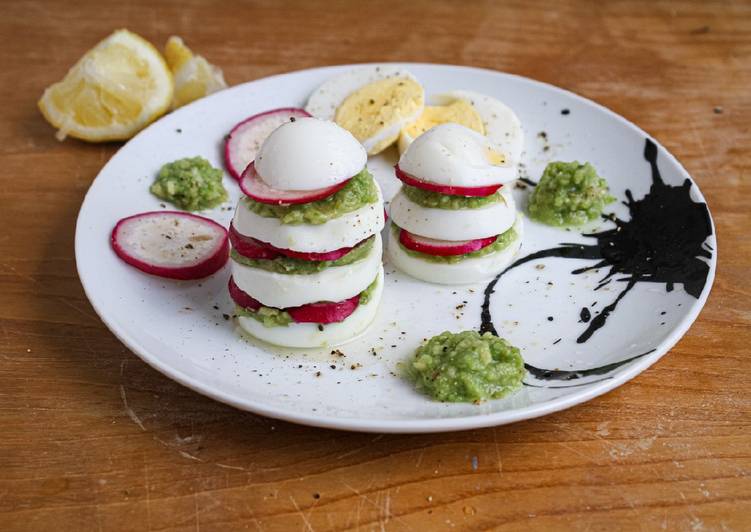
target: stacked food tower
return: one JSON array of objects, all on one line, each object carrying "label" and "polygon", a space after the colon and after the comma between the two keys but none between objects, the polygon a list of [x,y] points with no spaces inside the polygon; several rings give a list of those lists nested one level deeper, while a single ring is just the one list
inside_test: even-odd
[{"label": "stacked food tower", "polygon": [[383,290],[382,245],[380,231],[385,224],[381,190],[366,168],[367,156],[365,149],[351,134],[334,123],[313,118],[293,118],[272,132],[241,176],[240,186],[245,196],[239,200],[230,230],[232,270],[228,291],[237,306],[236,313],[239,326],[253,336],[270,343],[290,347],[314,347],[342,344],[363,332],[374,319]]},{"label": "stacked food tower", "polygon": [[447,123],[434,127],[415,139],[402,155],[396,168],[396,175],[402,182],[402,187],[391,201],[390,212],[393,230],[388,245],[388,253],[395,266],[415,278],[439,284],[466,284],[488,279],[505,269],[520,248],[522,236],[522,223],[510,191],[504,185],[517,179],[516,166],[484,136],[464,126]]}]

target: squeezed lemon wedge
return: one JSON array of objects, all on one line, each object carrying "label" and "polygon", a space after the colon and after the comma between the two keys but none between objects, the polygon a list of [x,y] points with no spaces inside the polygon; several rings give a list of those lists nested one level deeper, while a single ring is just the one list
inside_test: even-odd
[{"label": "squeezed lemon wedge", "polygon": [[175,83],[174,97],[172,103],[172,108],[174,109],[219,90],[226,88],[226,84],[221,69],[211,64],[202,56],[193,54],[180,37],[172,36],[168,40],[165,46],[164,55],[168,65],[173,74]]},{"label": "squeezed lemon wedge", "polygon": [[97,142],[128,139],[144,127],[168,110],[173,98],[173,78],[163,57],[147,40],[127,30],[118,30],[92,48],[71,68],[63,79],[47,88],[37,104],[46,120],[58,129],[56,136],[61,141],[68,135],[88,141]]}]

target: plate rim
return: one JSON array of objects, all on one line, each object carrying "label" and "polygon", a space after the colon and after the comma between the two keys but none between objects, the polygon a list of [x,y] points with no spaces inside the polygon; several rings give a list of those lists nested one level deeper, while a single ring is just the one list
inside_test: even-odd
[{"label": "plate rim", "polygon": [[611,377],[591,384],[580,392],[555,398],[522,408],[463,416],[404,420],[384,418],[361,418],[306,414],[285,408],[266,405],[223,390],[195,378],[154,356],[126,331],[116,323],[107,319],[106,314],[82,275],[80,265],[83,255],[82,217],[96,182],[128,143],[149,132],[163,117],[153,122],[121,146],[100,170],[90,184],[81,204],[76,220],[74,247],[77,273],[85,294],[97,315],[111,333],[133,353],[150,366],[169,378],[204,396],[239,409],[275,419],[321,428],[373,433],[438,433],[499,426],[554,413],[588,401],[615,389],[643,372],[667,354],[687,332],[704,307],[713,287],[717,267],[718,251],[716,228],[709,206],[697,183],[683,165],[664,145],[633,122],[598,102],[552,84],[516,74],[474,66],[419,62],[371,62],[320,66],[275,74],[248,81],[218,92],[187,105],[165,116],[172,116],[186,113],[194,106],[221,97],[229,91],[242,91],[256,83],[295,74],[317,71],[336,71],[364,66],[385,65],[425,68],[446,68],[478,72],[514,79],[525,83],[544,87],[555,92],[561,92],[574,99],[597,108],[627,127],[654,141],[663,154],[684,173],[694,186],[694,191],[707,207],[714,246],[704,289],[687,314],[677,323],[668,336],[653,352],[632,363]]}]

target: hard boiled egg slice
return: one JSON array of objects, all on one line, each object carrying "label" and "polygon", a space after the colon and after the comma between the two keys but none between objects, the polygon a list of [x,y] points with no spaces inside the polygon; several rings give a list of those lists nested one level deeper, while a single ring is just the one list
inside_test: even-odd
[{"label": "hard boiled egg slice", "polygon": [[398,164],[400,170],[419,180],[440,185],[463,187],[480,187],[507,183],[517,178],[518,169],[508,161],[503,153],[497,150],[495,145],[488,138],[473,130],[455,123],[446,123],[435,126],[417,138],[401,156]]},{"label": "hard boiled egg slice", "polygon": [[486,134],[482,118],[471,104],[467,100],[457,99],[445,105],[425,106],[423,112],[417,120],[402,129],[399,137],[398,144],[399,154],[404,153],[413,140],[433,127],[445,123],[456,123],[474,130],[481,134]]},{"label": "hard boiled egg slice", "polygon": [[518,237],[505,248],[494,253],[476,258],[468,258],[456,263],[442,263],[423,260],[408,254],[400,244],[394,232],[390,232],[387,253],[391,263],[397,268],[412,277],[431,283],[450,285],[459,285],[479,282],[494,277],[508,266],[521,247],[522,239],[522,220],[519,216],[514,226]]},{"label": "hard boiled egg slice", "polygon": [[241,328],[253,336],[266,342],[276,345],[295,348],[307,348],[339,345],[353,339],[366,330],[376,317],[383,291],[383,266],[379,267],[376,287],[367,304],[358,306],[356,310],[342,322],[326,324],[322,326],[314,323],[291,323],[287,326],[267,327],[260,322],[251,317],[238,317],[238,323]]},{"label": "hard boiled egg slice", "polygon": [[456,90],[430,97],[432,103],[443,105],[449,105],[457,101],[464,101],[469,103],[483,121],[484,133],[493,145],[506,156],[509,163],[515,165],[519,163],[524,146],[524,133],[519,119],[513,110],[497,99],[480,93],[466,90]]},{"label": "hard boiled egg slice", "polygon": [[424,90],[417,80],[405,69],[392,65],[367,65],[346,72],[327,81],[312,93],[306,106],[306,111],[318,118],[332,120],[349,131],[363,144],[369,155],[376,155],[398,140],[402,127],[417,120],[424,108]]},{"label": "hard boiled egg slice", "polygon": [[305,117],[297,117],[294,121],[286,122],[273,131],[263,143],[255,159],[255,167],[262,180],[272,188],[280,190],[304,191],[332,186],[347,180],[361,171],[366,164],[367,156],[361,144],[347,131],[333,122]]}]

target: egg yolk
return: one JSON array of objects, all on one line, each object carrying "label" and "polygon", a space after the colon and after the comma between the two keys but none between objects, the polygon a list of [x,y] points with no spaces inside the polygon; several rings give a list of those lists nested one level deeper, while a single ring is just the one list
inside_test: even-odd
[{"label": "egg yolk", "polygon": [[449,104],[437,106],[426,106],[422,114],[416,121],[409,125],[404,129],[405,133],[413,139],[416,138],[433,127],[445,123],[456,123],[474,130],[481,134],[485,134],[484,126],[481,118],[472,105],[466,100],[457,99]]},{"label": "egg yolk", "polygon": [[399,135],[402,123],[406,120],[411,120],[424,105],[424,92],[422,87],[411,78],[394,78],[384,79],[365,85],[347,97],[338,108],[335,115],[335,122],[352,133],[362,143],[369,139],[376,139],[376,143],[368,150],[371,155],[378,153],[396,141]]}]

